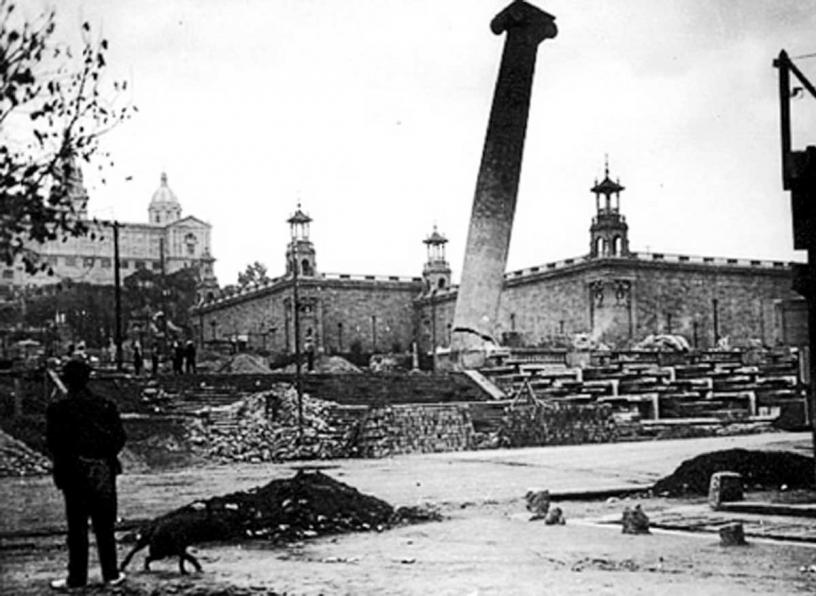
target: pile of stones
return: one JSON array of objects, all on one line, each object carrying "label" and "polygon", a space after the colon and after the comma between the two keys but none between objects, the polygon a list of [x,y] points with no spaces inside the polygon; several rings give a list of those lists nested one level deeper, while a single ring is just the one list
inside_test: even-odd
[{"label": "pile of stones", "polygon": [[49,473],[51,469],[51,461],[46,457],[30,448],[22,442],[0,431],[0,477],[12,477],[41,475]]},{"label": "pile of stones", "polygon": [[333,414],[338,404],[302,395],[302,435],[299,441],[299,423],[301,419],[296,391],[289,386],[282,385],[267,391],[254,394],[228,406],[210,409],[202,416],[190,422],[188,427],[189,441],[197,452],[209,460],[220,463],[239,462],[255,463],[301,459],[324,459],[345,456],[348,440],[346,427],[333,424]]}]

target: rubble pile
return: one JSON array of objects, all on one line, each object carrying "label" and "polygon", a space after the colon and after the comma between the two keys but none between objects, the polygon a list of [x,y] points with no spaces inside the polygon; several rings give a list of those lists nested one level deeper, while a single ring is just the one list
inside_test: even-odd
[{"label": "rubble pile", "polygon": [[216,372],[220,373],[245,374],[266,374],[271,372],[271,369],[264,358],[258,356],[245,353],[241,353],[222,363]]},{"label": "rubble pile", "polygon": [[179,519],[218,525],[224,528],[224,535],[235,538],[265,539],[277,543],[285,543],[330,534],[376,530],[380,531],[398,524],[441,520],[442,516],[432,508],[395,508],[384,500],[366,494],[319,471],[300,470],[293,478],[273,480],[264,486],[192,503],[156,519],[153,523],[161,523],[162,519]]},{"label": "rubble pile", "polygon": [[24,443],[0,430],[0,477],[41,475],[49,473],[51,469],[51,462],[47,457],[30,448]]},{"label": "rubble pile", "polygon": [[334,420],[335,403],[303,395],[303,439],[298,445],[298,427],[299,417],[297,392],[291,387],[283,384],[275,388],[249,396],[233,404],[218,408],[210,408],[203,412],[203,416],[191,422],[189,426],[189,439],[195,450],[206,458],[220,463],[237,462],[249,462],[253,463],[299,459],[325,459],[345,456],[348,430]]},{"label": "rubble pile", "polygon": [[795,453],[778,451],[754,451],[742,449],[730,449],[703,454],[683,462],[671,475],[656,482],[652,489],[653,494],[663,496],[708,495],[711,476],[717,472],[734,472],[740,474],[747,489],[779,489],[784,486],[789,489],[812,487],[813,458]]},{"label": "rubble pile", "polygon": [[634,345],[633,348],[636,351],[660,351],[683,352],[689,352],[691,348],[689,342],[683,336],[668,334],[657,334],[659,335],[650,334],[640,342]]}]

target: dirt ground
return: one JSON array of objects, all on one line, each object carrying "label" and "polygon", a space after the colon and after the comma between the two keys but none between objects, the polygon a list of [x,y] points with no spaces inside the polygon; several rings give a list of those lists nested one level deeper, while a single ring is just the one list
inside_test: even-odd
[{"label": "dirt ground", "polygon": [[[396,595],[619,594],[803,594],[816,592],[816,573],[802,570],[816,564],[816,545],[750,540],[746,547],[722,547],[716,534],[687,534],[655,530],[649,535],[623,535],[619,525],[595,523],[601,518],[613,516],[636,502],[649,514],[702,502],[686,499],[630,499],[593,502],[560,502],[568,520],[564,526],[546,526],[540,521],[532,522],[522,498],[508,502],[480,502],[442,508],[447,520],[397,528],[391,530],[321,538],[275,548],[262,541],[203,545],[190,550],[199,557],[205,571],[184,577],[178,574],[176,559],[154,562],[150,573],[141,570],[143,552],[137,555],[130,567],[126,587],[107,590],[93,585],[84,594],[224,594],[357,595],[392,594]],[[26,596],[51,593],[47,581],[63,575],[66,553],[61,535],[8,541],[2,550],[2,594]],[[98,581],[96,561],[91,555],[91,581]],[[121,557],[130,547],[120,544]]]},{"label": "dirt ground", "polygon": [[[419,455],[377,460],[327,462],[325,471],[364,492],[398,505],[435,504],[444,516],[444,521],[402,526],[390,530],[317,537],[279,547],[261,540],[199,545],[191,549],[203,564],[203,572],[181,577],[176,560],[155,561],[149,573],[142,570],[143,550],[130,563],[126,584],[110,590],[94,584],[80,594],[216,596],[271,595],[433,595],[644,594],[816,594],[816,519],[754,516],[747,547],[722,547],[716,529],[719,521],[700,496],[557,501],[568,519],[564,526],[549,526],[532,520],[524,499],[525,489],[540,485],[566,496],[576,489],[599,491],[621,486],[647,487],[693,456],[730,447],[797,450],[811,449],[810,435],[776,435],[625,444]],[[59,496],[47,477],[4,479],[0,485],[0,594],[27,596],[52,593],[47,582],[64,576],[67,557]],[[198,499],[259,486],[273,478],[291,477],[295,466],[261,465],[125,475],[120,482],[120,510],[126,521],[144,520]],[[617,524],[625,507],[639,504],[652,520],[699,520],[696,533],[654,529],[650,535],[625,535]],[[768,540],[764,528],[776,529],[791,540]],[[92,551],[90,582],[99,582],[98,564]],[[120,560],[131,547],[121,532],[119,550]]]}]

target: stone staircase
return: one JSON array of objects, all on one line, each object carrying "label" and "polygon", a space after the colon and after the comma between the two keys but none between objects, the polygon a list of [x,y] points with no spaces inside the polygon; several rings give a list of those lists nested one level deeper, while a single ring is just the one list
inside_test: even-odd
[{"label": "stone staircase", "polygon": [[731,353],[727,353],[721,362],[711,357],[699,361],[664,365],[659,362],[620,361],[579,368],[556,364],[527,362],[482,369],[481,373],[512,398],[529,394],[542,401],[578,404],[610,404],[616,413],[646,421],[749,421],[781,419],[789,426],[804,426],[807,421],[805,394],[798,378],[798,364],[794,359],[745,365]]}]

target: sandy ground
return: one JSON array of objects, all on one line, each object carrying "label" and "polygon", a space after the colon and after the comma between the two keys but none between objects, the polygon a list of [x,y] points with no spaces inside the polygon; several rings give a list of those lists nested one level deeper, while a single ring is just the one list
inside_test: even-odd
[{"label": "sandy ground", "polygon": [[[384,531],[319,538],[279,548],[260,542],[200,545],[193,549],[204,567],[203,573],[180,577],[176,560],[156,561],[150,574],[141,569],[143,553],[138,554],[130,565],[126,587],[108,590],[93,585],[85,594],[287,594],[294,595],[341,594],[355,595],[656,594],[816,594],[816,572],[804,570],[816,564],[816,544],[749,539],[748,547],[721,547],[716,533],[680,533],[655,530],[649,535],[623,535],[620,526],[598,521],[618,517],[626,506],[637,502],[654,518],[679,508],[704,505],[702,500],[644,499],[558,502],[568,518],[565,526],[549,526],[529,520],[521,487],[539,484],[548,477],[554,486],[575,487],[603,477],[603,485],[619,485],[624,479],[643,481],[673,468],[690,454],[741,444],[733,441],[717,443],[702,441],[602,447],[595,446],[529,451],[428,456],[386,461],[342,463],[332,472],[348,483],[397,504],[414,504],[421,490],[422,501],[439,503],[446,520]],[[4,516],[5,532],[0,535],[0,594],[21,595],[49,594],[48,580],[63,576],[66,557],[63,535],[54,532],[54,494],[44,488],[45,478],[0,483],[0,498],[12,495],[28,504],[28,519],[12,506]],[[244,468],[124,478],[123,486],[147,499],[140,510],[123,495],[128,510],[142,514],[184,505],[192,494],[213,494],[213,481],[223,491],[227,481],[234,491],[271,474],[269,469],[253,471]],[[766,437],[764,445],[802,447],[809,437]],[[98,581],[98,568],[91,554],[91,582]],[[744,439],[750,447],[762,444],[762,438]],[[276,474],[291,474],[291,468],[276,469]],[[15,532],[25,518],[23,529],[43,531]],[[120,557],[131,547],[121,543]]]}]

